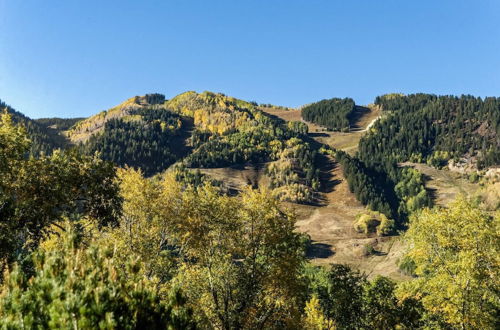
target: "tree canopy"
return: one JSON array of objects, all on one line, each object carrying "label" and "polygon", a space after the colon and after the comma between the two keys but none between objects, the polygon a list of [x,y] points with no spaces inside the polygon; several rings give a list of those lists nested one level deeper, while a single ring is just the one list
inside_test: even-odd
[{"label": "tree canopy", "polygon": [[493,215],[481,210],[475,205],[463,199],[459,199],[447,208],[428,209],[412,218],[409,229],[405,235],[409,248],[407,255],[415,265],[414,272],[417,278],[403,285],[399,295],[416,297],[422,302],[425,308],[440,316],[447,322],[455,327],[463,329],[491,329],[499,327],[498,312],[500,308],[499,283],[500,273],[500,214]]},{"label": "tree canopy", "polygon": [[303,119],[310,122],[323,126],[331,130],[340,131],[349,131],[350,127],[350,119],[355,109],[355,102],[350,98],[346,98],[342,99],[338,98],[332,98],[319,101],[303,107],[301,111]]}]

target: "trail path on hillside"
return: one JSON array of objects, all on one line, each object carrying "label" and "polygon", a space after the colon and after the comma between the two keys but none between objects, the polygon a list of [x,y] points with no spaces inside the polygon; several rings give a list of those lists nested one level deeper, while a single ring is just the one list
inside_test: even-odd
[{"label": "trail path on hillside", "polygon": [[377,117],[373,119],[366,127],[366,128],[361,131],[363,132],[367,132],[375,123],[380,117]]}]

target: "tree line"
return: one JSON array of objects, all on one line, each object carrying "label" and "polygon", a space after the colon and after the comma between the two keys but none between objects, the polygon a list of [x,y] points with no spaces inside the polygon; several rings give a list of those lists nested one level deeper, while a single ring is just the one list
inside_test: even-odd
[{"label": "tree line", "polygon": [[[35,156],[43,154],[50,155],[54,149],[63,148],[67,147],[67,142],[65,138],[59,134],[61,131],[48,128],[43,120],[40,123],[29,118],[9,106],[0,99],[0,112],[5,110],[12,115],[12,119],[15,123],[22,124],[26,129],[32,142],[30,146],[29,153]],[[60,119],[60,123],[66,119]]]},{"label": "tree line", "polygon": [[[358,171],[345,172],[351,188],[365,205],[369,205],[388,216],[391,212],[403,224],[410,214],[426,206],[432,206],[432,201],[426,189],[423,175],[414,169],[398,165],[404,161],[423,162],[439,167],[445,165],[449,160],[464,157],[475,159],[479,168],[498,164],[500,160],[498,150],[500,143],[500,99],[494,98],[483,99],[470,96],[439,96],[428,94],[415,94],[406,96],[399,94],[389,94],[376,98],[375,104],[382,108],[383,115],[360,140],[356,157],[362,165]],[[370,188],[371,194],[360,195],[362,191],[366,191],[364,180],[357,179],[368,169],[378,180],[377,184],[379,193],[372,193],[376,190]],[[388,213],[389,204],[392,211]],[[387,203],[381,202],[385,198]]]},{"label": "tree line", "polygon": [[394,185],[384,172],[379,172],[366,166],[362,161],[355,157],[353,157],[341,150],[335,150],[334,156],[341,166],[350,190],[362,204],[367,206],[372,210],[380,212],[384,214],[391,219],[398,218],[398,212],[397,208],[398,202],[394,189]]}]

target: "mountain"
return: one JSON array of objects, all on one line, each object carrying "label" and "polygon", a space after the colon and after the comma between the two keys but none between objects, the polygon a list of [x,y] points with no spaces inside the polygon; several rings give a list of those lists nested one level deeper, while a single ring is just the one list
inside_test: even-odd
[{"label": "mountain", "polygon": [[[485,168],[500,164],[499,150],[500,144],[500,101],[496,98],[455,97],[426,94],[403,95],[399,94],[388,94],[376,98],[374,106],[382,111],[381,119],[372,121],[367,132],[349,131],[371,110],[357,105],[350,98],[323,100],[303,107],[301,111],[304,120],[296,116],[297,110],[260,105],[217,93],[188,91],[167,100],[163,94],[156,93],[133,97],[114,107],[85,119],[80,118],[72,119],[47,118],[34,121],[9,108],[17,120],[26,126],[34,143],[32,150],[33,154],[49,153],[54,149],[76,145],[86,154],[99,153],[102,158],[123,166],[139,167],[148,177],[162,172],[174,164],[188,168],[203,169],[253,166],[271,189],[283,200],[299,202],[311,202],[317,199],[322,185],[319,176],[323,161],[318,153],[322,147],[331,149],[331,157],[341,164],[350,189],[363,204],[392,218],[404,220],[411,212],[431,203],[429,194],[425,189],[425,178],[415,169],[399,166],[404,162],[425,162],[437,168],[449,163],[455,166],[465,162],[473,168]],[[339,139],[348,139],[354,136],[362,136],[357,153],[348,155],[335,147]],[[323,125],[340,133],[308,134],[308,125]],[[326,141],[320,134],[338,134]],[[284,120],[272,113],[288,113]]]},{"label": "mountain", "polygon": [[[150,176],[162,172],[175,163],[181,167],[202,169],[235,166],[255,166],[266,178],[266,185],[271,188],[280,199],[297,202],[311,202],[316,198],[319,187],[318,170],[316,166],[316,148],[308,142],[306,125],[300,122],[288,123],[259,109],[255,103],[248,102],[219,93],[188,91],[168,100],[161,94],[147,94],[143,96],[135,96],[112,108],[82,120],[76,121],[74,125],[60,135],[67,136],[71,144],[77,145],[84,153],[91,154],[98,153],[103,159],[111,161],[120,166],[129,166],[141,169],[145,175]],[[44,124],[46,131],[58,124],[60,129],[69,127],[70,122],[57,122],[46,119],[39,122]]]}]

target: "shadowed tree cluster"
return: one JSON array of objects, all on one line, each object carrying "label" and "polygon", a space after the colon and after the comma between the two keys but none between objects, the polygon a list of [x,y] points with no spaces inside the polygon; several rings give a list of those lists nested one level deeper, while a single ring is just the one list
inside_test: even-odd
[{"label": "shadowed tree cluster", "polygon": [[302,108],[302,118],[307,121],[323,126],[331,130],[338,131],[349,131],[350,127],[350,119],[355,109],[355,102],[350,98],[346,98],[342,99],[338,98],[333,98],[331,99],[323,100],[306,106]]}]

